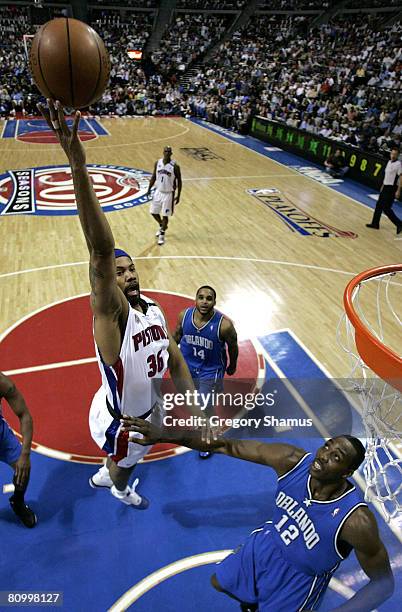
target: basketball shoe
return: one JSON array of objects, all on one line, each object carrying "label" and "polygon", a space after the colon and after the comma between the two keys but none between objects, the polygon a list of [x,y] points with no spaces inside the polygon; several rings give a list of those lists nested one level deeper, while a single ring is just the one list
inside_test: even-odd
[{"label": "basketball shoe", "polygon": [[161,232],[161,225],[158,230],[155,234],[155,237],[159,237]]},{"label": "basketball shoe", "polygon": [[240,608],[241,612],[258,612],[258,608],[257,604],[251,604],[242,602],[240,605]]},{"label": "basketball shoe", "polygon": [[202,459],[206,459],[211,457],[213,453],[209,451],[199,451],[199,457]]},{"label": "basketball shoe", "polygon": [[131,505],[137,509],[147,509],[149,505],[149,500],[145,497],[138,494],[135,489],[139,482],[138,477],[130,488],[128,485],[124,491],[120,491],[113,485],[110,490],[113,496],[115,497],[123,503],[127,505]]},{"label": "basketball shoe", "polygon": [[10,505],[16,515],[25,526],[29,528],[33,528],[37,523],[37,517],[30,507],[23,502],[21,503],[15,500],[13,495],[9,500]]},{"label": "basketball shoe", "polygon": [[161,230],[160,231],[158,239],[158,245],[163,245],[165,242],[165,231]]},{"label": "basketball shoe", "polygon": [[106,466],[102,466],[98,471],[90,477],[89,481],[89,485],[93,488],[110,488],[113,486],[113,482],[109,474],[109,470]]}]

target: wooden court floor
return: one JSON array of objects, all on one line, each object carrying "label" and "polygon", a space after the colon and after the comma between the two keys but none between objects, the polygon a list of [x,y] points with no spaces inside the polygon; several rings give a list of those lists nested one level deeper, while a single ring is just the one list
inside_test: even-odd
[{"label": "wooden court floor", "polygon": [[[364,226],[371,218],[371,211],[364,206],[292,170],[206,129],[180,118],[102,119],[102,124],[111,134],[86,143],[87,163],[115,165],[151,171],[165,144],[173,147],[173,156],[181,166],[183,179],[182,198],[169,227],[166,244],[159,248],[154,237],[156,227],[146,204],[108,214],[117,245],[136,256],[142,287],[176,292],[192,296],[199,285],[210,284],[217,289],[217,306],[233,320],[242,339],[290,327],[334,377],[342,377],[348,374],[346,357],[337,347],[335,333],[342,307],[343,289],[352,275],[367,268],[400,261],[401,242],[394,240],[394,227],[385,218],[380,232],[372,232]],[[77,216],[39,216],[18,214],[0,217],[1,334],[21,318],[50,303],[87,292],[89,287],[86,268],[87,252]],[[304,236],[290,230],[279,217],[246,191],[253,188],[271,188],[279,190],[290,202],[295,202],[311,215],[332,226],[357,233],[358,238]],[[64,154],[57,145],[20,142],[12,138],[0,140],[0,175],[6,171],[65,163]],[[198,151],[208,149],[207,159]]]}]

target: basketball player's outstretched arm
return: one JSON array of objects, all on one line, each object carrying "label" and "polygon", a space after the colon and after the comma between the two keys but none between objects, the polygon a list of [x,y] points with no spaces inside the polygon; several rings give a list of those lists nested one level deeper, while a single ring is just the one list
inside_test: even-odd
[{"label": "basketball player's outstretched arm", "polygon": [[347,602],[336,608],[331,612],[369,612],[375,609],[392,595],[394,590],[394,579],[387,551],[379,535],[377,522],[371,511],[365,507],[360,507],[348,518],[340,534],[340,539],[351,545],[354,549],[360,565],[370,580],[368,584],[362,588]]},{"label": "basketball player's outstretched arm", "polygon": [[269,444],[251,440],[242,440],[230,439],[221,437],[215,440],[204,441],[197,431],[176,431],[168,427],[161,429],[149,422],[133,417],[124,417],[123,429],[140,433],[145,437],[141,439],[133,438],[133,442],[143,445],[148,445],[156,443],[173,443],[197,450],[218,453],[244,460],[269,466],[275,470],[280,477],[295,466],[306,453],[303,449],[287,444],[275,443]]},{"label": "basketball player's outstretched arm", "polygon": [[86,154],[78,134],[79,123],[81,115],[78,110],[75,114],[73,125],[71,131],[67,125],[61,104],[57,101],[48,100],[48,109],[39,104],[38,107],[47,122],[48,126],[57,137],[70,163],[80,221],[86,241],[90,255],[89,275],[91,286],[91,306],[95,319],[95,338],[104,359],[106,363],[114,363],[118,357],[121,339],[119,321],[127,316],[128,310],[128,304],[123,294],[117,286],[114,250],[115,243],[111,229],[94,191],[86,166]]},{"label": "basketball player's outstretched arm", "polygon": [[11,379],[0,372],[0,398],[4,397],[15,414],[19,418],[20,424],[20,430],[23,440],[21,453],[15,465],[15,484],[18,486],[23,486],[29,477],[30,469],[30,455],[33,432],[33,420],[25,402],[24,398]]}]

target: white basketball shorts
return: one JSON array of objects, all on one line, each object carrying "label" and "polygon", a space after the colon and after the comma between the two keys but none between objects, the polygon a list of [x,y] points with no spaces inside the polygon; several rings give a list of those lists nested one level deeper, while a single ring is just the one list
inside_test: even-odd
[{"label": "white basketball shorts", "polygon": [[[135,432],[122,432],[120,422],[113,419],[106,406],[106,393],[102,386],[96,393],[93,398],[89,414],[89,424],[91,435],[96,444],[120,467],[128,468],[133,466],[149,452],[152,446],[143,446],[129,440],[134,437],[141,438],[143,435]],[[157,405],[150,416],[145,419],[160,427],[162,424],[162,408]]]},{"label": "white basketball shorts", "polygon": [[174,209],[174,192],[159,192],[157,189],[154,193],[153,198],[150,204],[150,214],[159,214],[163,217],[168,217],[173,215]]}]

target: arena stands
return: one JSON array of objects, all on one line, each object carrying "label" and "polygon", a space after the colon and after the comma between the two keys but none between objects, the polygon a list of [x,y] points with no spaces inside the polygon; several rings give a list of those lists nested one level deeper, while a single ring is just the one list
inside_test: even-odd
[{"label": "arena stands", "polygon": [[345,6],[347,8],[357,8],[361,9],[370,8],[378,8],[397,7],[401,5],[400,0],[360,0],[357,4],[356,0],[349,0]]},{"label": "arena stands", "polygon": [[[252,116],[256,114],[371,151],[381,151],[401,142],[402,114],[399,103],[401,87],[401,21],[383,27],[387,19],[398,11],[392,0],[363,0],[359,5],[367,4],[372,10],[356,14],[355,9],[340,11],[322,26],[311,26],[323,4],[312,0],[297,2],[298,11],[292,11],[296,4],[293,0],[272,0],[269,4],[271,11],[262,12],[264,1],[257,6],[258,11],[226,40],[226,34],[240,14],[244,3],[233,1],[219,4],[227,13],[208,12],[213,3],[206,0],[191,2],[192,12],[179,9],[187,6],[187,0],[179,0],[159,44],[147,55],[147,47],[155,22],[155,2],[144,3],[148,10],[123,10],[90,6],[91,25],[102,35],[111,56],[112,68],[110,86],[101,100],[89,110],[98,115],[176,114],[200,116],[231,129],[247,131]],[[38,93],[32,84],[27,70],[23,41],[23,33],[34,33],[33,14],[26,6],[12,9],[0,6],[0,27],[3,42],[0,48],[0,115],[4,117],[17,113],[34,113]],[[128,57],[127,49],[131,47],[145,49],[145,61],[138,63]],[[384,12],[386,5],[395,9]]]},{"label": "arena stands", "polygon": [[[303,33],[306,22],[284,15],[260,15],[252,20],[243,31],[238,33],[220,48],[213,64],[212,75],[219,74],[225,89],[225,96],[214,96],[208,93],[216,85],[208,80],[207,71],[193,83],[199,93],[203,94],[201,107],[194,105],[195,113],[203,112],[210,120],[223,121],[227,127],[236,126],[244,108],[241,93],[247,96],[246,105],[254,101],[257,114],[303,129],[368,149],[390,146],[400,142],[401,118],[398,99],[392,92],[400,89],[400,46],[401,28],[400,23],[382,31],[376,29],[376,16],[367,15],[357,20],[352,16],[340,16],[320,28]],[[244,67],[251,69],[248,76]]]},{"label": "arena stands", "polygon": [[167,29],[161,41],[159,50],[153,56],[153,61],[158,64],[161,72],[170,76],[184,72],[191,63],[202,58],[208,48],[218,42],[230,25],[234,18],[232,14],[222,14],[216,15],[208,13],[177,13],[174,20]]},{"label": "arena stands", "polygon": [[248,0],[220,0],[217,6],[217,1],[211,0],[177,0],[176,7],[177,9],[186,8],[184,9],[211,10],[213,11],[219,8],[219,10],[239,10],[243,8],[246,4]]},{"label": "arena stands", "polygon": [[[125,57],[127,48],[141,48],[145,45],[152,30],[153,19],[154,17],[153,13],[132,12],[126,11],[123,16],[120,12],[109,10],[100,10],[91,12],[91,26],[99,32],[108,48],[109,53],[121,54]],[[123,57],[119,58],[123,61]]]},{"label": "arena stands", "polygon": [[[309,11],[314,10],[321,11],[326,10],[341,2],[330,2],[330,0],[260,0],[258,7],[259,10],[264,10],[275,11],[279,10],[284,11]],[[400,6],[400,0],[359,0],[358,2],[355,0],[349,0],[343,8],[352,8],[356,9],[373,8],[382,8]]]},{"label": "arena stands", "polygon": [[258,8],[260,10],[268,10],[273,11],[281,10],[292,11],[315,10],[320,11],[325,10],[331,6],[329,0],[260,0]]},{"label": "arena stands", "polygon": [[99,7],[115,7],[142,8],[156,8],[159,4],[157,0],[126,0],[123,2],[120,0],[96,0],[88,3],[90,8]]},{"label": "arena stands", "polygon": [[1,37],[0,52],[0,116],[11,116],[18,111],[25,111],[25,107],[31,109],[33,99],[32,96],[33,90],[30,77],[27,68],[23,42],[23,34],[30,32],[30,21],[28,7],[9,7],[0,7],[0,33]]},{"label": "arena stands", "polygon": [[[109,52],[111,62],[110,85],[103,96],[101,108],[94,107],[94,112],[101,111],[120,116],[136,114],[136,110],[143,110],[142,93],[146,83],[145,73],[139,64],[128,57],[127,49],[142,49],[146,44],[152,30],[154,13],[127,11],[123,14],[116,10],[91,11],[91,25],[102,37]],[[139,103],[135,100],[139,96]]]}]

